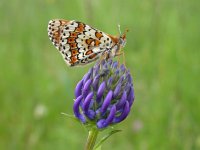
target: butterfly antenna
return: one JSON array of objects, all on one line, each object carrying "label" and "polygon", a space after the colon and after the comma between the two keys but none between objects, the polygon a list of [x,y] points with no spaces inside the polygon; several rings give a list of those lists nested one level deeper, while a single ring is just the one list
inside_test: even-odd
[{"label": "butterfly antenna", "polygon": [[120,24],[118,24],[118,28],[120,35],[122,35],[120,27]]},{"label": "butterfly antenna", "polygon": [[126,28],[125,33],[129,32],[129,29],[127,29]]}]

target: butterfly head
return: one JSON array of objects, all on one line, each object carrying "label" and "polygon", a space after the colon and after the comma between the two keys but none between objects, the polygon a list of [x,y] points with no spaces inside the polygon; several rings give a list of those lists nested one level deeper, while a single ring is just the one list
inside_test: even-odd
[{"label": "butterfly head", "polygon": [[119,43],[118,44],[120,45],[120,49],[121,48],[125,47],[126,43],[126,34],[128,31],[127,29],[126,32],[125,32],[121,35],[120,35],[119,39]]},{"label": "butterfly head", "polygon": [[116,42],[114,46],[111,51],[110,57],[113,57],[118,55],[119,53],[120,55],[120,50],[125,47],[126,43],[126,34],[128,31],[127,29],[122,35],[119,24],[118,27],[119,25],[119,30],[120,36],[118,37],[113,38],[112,36],[110,37],[116,40]]},{"label": "butterfly head", "polygon": [[120,25],[118,25],[119,35],[120,33],[118,44],[120,49],[124,47],[125,47],[126,43],[126,33],[128,32],[128,28],[122,35],[120,28]]}]

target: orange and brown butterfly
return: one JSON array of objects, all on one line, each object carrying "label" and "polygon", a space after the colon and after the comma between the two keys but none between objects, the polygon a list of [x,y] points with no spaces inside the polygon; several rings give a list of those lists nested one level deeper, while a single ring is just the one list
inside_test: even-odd
[{"label": "orange and brown butterfly", "polygon": [[105,33],[88,25],[78,21],[71,21],[59,19],[53,19],[55,20],[50,20],[48,24],[48,35],[50,39],[56,48],[59,50],[67,64],[70,66],[79,66],[87,64],[94,61],[98,59],[105,54],[106,58],[106,59],[114,57],[120,54],[120,49],[125,46],[126,42],[126,34],[124,33],[117,37],[118,36],[113,36]]}]

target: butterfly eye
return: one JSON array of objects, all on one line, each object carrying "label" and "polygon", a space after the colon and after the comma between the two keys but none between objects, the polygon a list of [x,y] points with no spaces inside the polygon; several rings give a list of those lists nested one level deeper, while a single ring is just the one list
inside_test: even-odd
[{"label": "butterfly eye", "polygon": [[120,36],[119,40],[119,44],[122,44],[123,42],[123,40]]},{"label": "butterfly eye", "polygon": [[124,47],[126,43],[126,39],[124,39],[121,37],[120,36],[119,43],[122,47]]}]

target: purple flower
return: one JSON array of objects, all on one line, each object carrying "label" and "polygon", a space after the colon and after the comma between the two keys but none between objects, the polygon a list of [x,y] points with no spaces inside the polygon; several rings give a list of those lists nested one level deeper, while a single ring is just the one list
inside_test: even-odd
[{"label": "purple flower", "polygon": [[95,66],[90,69],[89,72],[85,75],[81,81],[79,81],[75,89],[75,95],[76,99],[75,100],[73,109],[74,111],[74,115],[84,124],[96,124],[97,128],[102,129],[108,127],[109,125],[113,125],[122,121],[127,117],[131,109],[131,107],[134,101],[134,90],[132,81],[133,81],[129,71],[123,64],[121,66],[118,62],[114,62],[110,59],[111,60],[104,60],[100,62],[97,62]]}]

